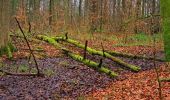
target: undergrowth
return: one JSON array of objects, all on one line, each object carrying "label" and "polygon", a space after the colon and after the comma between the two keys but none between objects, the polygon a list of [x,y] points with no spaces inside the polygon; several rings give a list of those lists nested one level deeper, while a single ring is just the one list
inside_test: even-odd
[{"label": "undergrowth", "polygon": [[[163,44],[163,38],[161,33],[158,33],[154,35],[150,35],[145,33],[131,34],[126,35],[124,34],[120,34],[122,33],[118,34],[116,32],[116,34],[100,33],[93,33],[95,34],[87,33],[83,33],[80,35],[72,33],[69,33],[69,37],[70,37],[77,40],[81,41],[92,40],[94,42],[111,41],[112,43],[112,41],[115,43],[111,44],[113,47],[116,46],[152,46],[153,41],[153,37],[155,37],[156,41],[156,43]],[[63,33],[59,33],[61,34],[57,34],[57,36],[62,36],[66,35]]]},{"label": "undergrowth", "polygon": [[115,36],[114,39],[115,40],[117,40],[117,43],[112,45],[115,46],[152,46],[153,40],[152,40],[155,35],[156,42],[158,43],[162,43],[162,34],[149,35],[142,33],[138,33],[140,34],[136,34],[130,35],[128,36],[123,38],[119,38],[115,39]]}]

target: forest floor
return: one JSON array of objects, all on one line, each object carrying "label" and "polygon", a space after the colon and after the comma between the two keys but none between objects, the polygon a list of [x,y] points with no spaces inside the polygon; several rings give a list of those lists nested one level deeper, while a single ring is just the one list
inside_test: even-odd
[{"label": "forest floor", "polygon": [[[32,48],[37,49],[41,49],[44,51],[36,52],[35,53],[41,71],[45,74],[45,77],[26,77],[24,76],[20,77],[14,76],[0,76],[0,100],[32,100],[36,99],[41,100],[45,100],[50,99],[54,100],[58,99],[69,100],[124,100],[159,100],[158,83],[156,79],[156,74],[155,70],[154,61],[150,60],[128,58],[118,57],[121,59],[131,64],[138,65],[143,69],[137,73],[132,72],[129,70],[125,70],[119,65],[115,63],[108,59],[104,59],[103,64],[107,66],[112,70],[120,74],[117,78],[110,78],[106,75],[98,72],[64,55],[61,51],[46,43],[41,41],[35,41],[31,42]],[[136,36],[132,38],[127,39],[128,43],[125,43],[129,45],[126,45],[120,42],[120,37],[115,37],[115,36],[111,39],[105,36],[97,35],[96,38],[89,39],[88,43],[90,47],[100,50],[102,50],[101,46],[101,42],[106,50],[130,53],[136,55],[141,55],[152,56],[154,50],[150,40],[145,40],[144,36],[139,38]],[[6,56],[0,57],[3,62],[3,66],[1,69],[11,72],[17,72],[28,73],[26,72],[37,73],[32,58],[29,62],[28,59],[30,54],[26,45],[22,40],[18,40],[16,44],[18,51],[14,53],[14,58],[11,60],[7,60]],[[167,70],[166,64],[161,62],[156,62],[156,65],[159,69],[160,77],[170,77],[170,70]],[[165,100],[170,100],[170,82],[162,82],[162,93]],[[160,42],[159,45],[156,45],[156,56],[162,58],[164,54],[163,53],[162,45]],[[86,57],[94,61],[99,62],[102,57],[98,56],[93,56],[88,54]],[[66,46],[70,49],[82,55],[83,51],[72,46]],[[84,37],[88,38],[88,36],[74,37],[74,35],[70,35],[84,44],[85,40]],[[139,42],[134,44],[137,38]],[[112,45],[116,43],[118,45]]]}]

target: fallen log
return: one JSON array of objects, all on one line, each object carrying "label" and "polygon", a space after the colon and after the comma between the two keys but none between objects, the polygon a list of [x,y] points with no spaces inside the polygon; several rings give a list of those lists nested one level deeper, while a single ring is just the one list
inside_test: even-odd
[{"label": "fallen log", "polygon": [[[102,51],[98,51],[89,47],[87,47],[87,52],[88,52],[93,55],[96,55],[103,56],[110,59],[115,62],[127,68],[128,68],[133,71],[138,72],[141,68],[138,66],[134,66],[136,65],[129,64],[125,62],[120,59],[117,58],[106,52],[103,53]],[[68,38],[67,40],[65,37],[51,37],[57,41],[64,41],[74,45],[80,48],[84,49],[85,47],[85,45],[81,44],[81,43],[74,40]]]},{"label": "fallen log", "polygon": [[90,60],[86,59],[85,60],[82,56],[78,55],[75,54],[66,49],[62,49],[66,55],[67,55],[73,59],[86,65],[98,71],[106,74],[110,76],[111,77],[115,77],[119,75],[117,74],[116,73],[101,65],[100,64]]},{"label": "fallen log", "polygon": [[56,48],[61,48],[61,46],[53,39],[47,36],[43,35],[39,35],[35,37],[38,38],[36,39],[42,40],[52,45]]},{"label": "fallen log", "polygon": [[[26,74],[20,73],[12,73],[1,70],[0,71],[1,72],[5,74],[3,75],[16,76],[38,76],[38,75],[37,74],[33,74],[27,73]],[[43,77],[43,74],[40,74],[39,76],[41,77]]]},{"label": "fallen log", "polygon": [[107,53],[111,54],[113,56],[123,57],[136,59],[140,59],[153,60],[162,62],[166,62],[165,61],[164,59],[160,59],[158,58],[154,59],[153,57],[149,57],[136,55],[131,54],[123,53],[112,51],[107,51]]},{"label": "fallen log", "polygon": [[[40,52],[46,52],[42,49],[34,49],[31,51]],[[18,50],[28,51],[30,49],[22,48],[18,48]]]},{"label": "fallen log", "polygon": [[162,78],[158,80],[162,81],[160,82],[170,82],[170,78]]},{"label": "fallen log", "polygon": [[36,39],[39,39],[45,41],[50,44],[51,44],[57,48],[63,50],[65,54],[69,56],[73,59],[82,63],[90,67],[99,71],[108,75],[112,77],[115,77],[119,75],[117,74],[116,73],[112,71],[107,68],[103,67],[105,66],[100,66],[102,65],[95,62],[91,61],[87,59],[83,59],[83,57],[79,55],[77,55],[64,48],[61,47],[54,39],[47,37],[49,36],[44,36],[40,35],[36,37],[38,38]]}]

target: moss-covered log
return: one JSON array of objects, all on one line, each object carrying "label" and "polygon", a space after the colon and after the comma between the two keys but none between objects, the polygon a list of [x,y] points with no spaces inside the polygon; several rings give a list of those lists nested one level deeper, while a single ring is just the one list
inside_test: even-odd
[{"label": "moss-covered log", "polygon": [[163,82],[170,82],[170,78],[161,78],[160,81]]},{"label": "moss-covered log", "polygon": [[47,36],[46,36],[41,35],[37,36],[37,40],[38,39],[45,41],[50,44],[51,44],[57,48],[63,50],[65,53],[66,54],[71,57],[71,58],[84,64],[88,66],[101,72],[105,73],[110,76],[112,77],[119,76],[117,74],[112,71],[108,69],[103,66],[99,66],[101,65],[97,63],[89,60],[87,59],[83,59],[83,57],[79,55],[77,55],[73,53],[72,53],[66,49],[61,47],[54,39],[50,38]]},{"label": "moss-covered log", "polygon": [[143,59],[150,60],[154,60],[162,62],[166,62],[165,61],[164,59],[160,59],[158,58],[154,59],[153,57],[149,57],[136,55],[131,54],[123,53],[112,51],[107,51],[108,53],[114,56],[123,57],[137,59]]},{"label": "moss-covered log", "polygon": [[65,53],[67,55],[73,59],[86,65],[98,71],[106,74],[110,76],[111,77],[115,77],[119,75],[114,72],[103,66],[100,66],[100,64],[93,61],[87,59],[83,59],[83,57],[79,55],[77,55],[71,52],[66,49],[62,49]]},{"label": "moss-covered log", "polygon": [[47,36],[43,35],[39,35],[35,37],[38,38],[36,39],[42,40],[56,47],[56,48],[60,48],[61,46],[53,39]]},{"label": "moss-covered log", "polygon": [[[141,68],[138,66],[134,66],[136,65],[129,64],[125,62],[120,59],[117,58],[106,52],[102,53],[104,52],[93,49],[89,47],[87,47],[87,52],[88,52],[93,55],[96,55],[103,56],[110,59],[115,62],[127,68],[131,69],[131,70],[136,72],[140,70]],[[57,41],[64,41],[74,45],[80,48],[84,49],[85,47],[85,45],[81,44],[81,43],[76,41],[72,39],[67,39],[64,37],[51,37]]]}]

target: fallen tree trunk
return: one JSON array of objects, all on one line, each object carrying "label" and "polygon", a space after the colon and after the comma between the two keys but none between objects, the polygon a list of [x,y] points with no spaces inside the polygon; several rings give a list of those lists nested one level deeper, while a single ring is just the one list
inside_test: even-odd
[{"label": "fallen tree trunk", "polygon": [[101,65],[97,63],[89,60],[87,59],[83,59],[83,57],[79,55],[77,55],[64,48],[63,48],[53,39],[46,36],[39,35],[38,37],[37,35],[37,39],[39,39],[45,41],[50,44],[51,44],[57,48],[63,50],[65,54],[69,56],[73,59],[82,63],[90,67],[99,71],[108,75],[112,77],[115,77],[119,75],[114,72],[108,69],[103,66],[99,66]]},{"label": "fallen tree trunk", "polygon": [[164,59],[160,59],[158,58],[154,59],[153,57],[148,57],[136,55],[129,54],[123,53],[112,51],[107,51],[108,53],[114,56],[123,57],[129,58],[140,59],[153,60],[162,62],[166,62],[165,61]]},{"label": "fallen tree trunk", "polygon": [[73,59],[86,65],[98,71],[106,74],[110,76],[111,77],[115,77],[119,75],[114,72],[103,66],[100,66],[100,64],[93,61],[91,61],[87,59],[83,59],[83,57],[79,55],[77,55],[71,52],[66,49],[62,49],[66,55],[67,55]]},{"label": "fallen tree trunk", "polygon": [[39,35],[35,37],[38,38],[36,39],[42,40],[52,45],[56,48],[61,48],[61,46],[53,39],[47,36],[41,35]]},{"label": "fallen tree trunk", "polygon": [[[17,76],[39,76],[36,74],[31,74],[27,73],[29,74],[16,73],[12,73],[1,70],[0,71],[0,72],[4,73],[4,75]],[[42,77],[43,77],[43,74],[39,75]]]},{"label": "fallen tree trunk", "polygon": [[161,78],[160,81],[163,82],[170,82],[170,78]]},{"label": "fallen tree trunk", "polygon": [[[138,66],[132,65],[125,62],[113,56],[106,52],[98,51],[89,47],[87,47],[87,52],[88,52],[93,55],[96,55],[103,56],[110,59],[115,62],[123,66],[132,70],[133,71],[138,72],[141,68]],[[67,39],[64,37],[51,37],[57,41],[64,41],[74,45],[80,48],[84,49],[85,47],[85,45],[81,44],[81,43],[71,39]]]},{"label": "fallen tree trunk", "polygon": [[[34,49],[31,51],[40,52],[46,52],[42,49]],[[27,51],[30,49],[21,48],[18,48],[18,50],[22,50]]]}]

